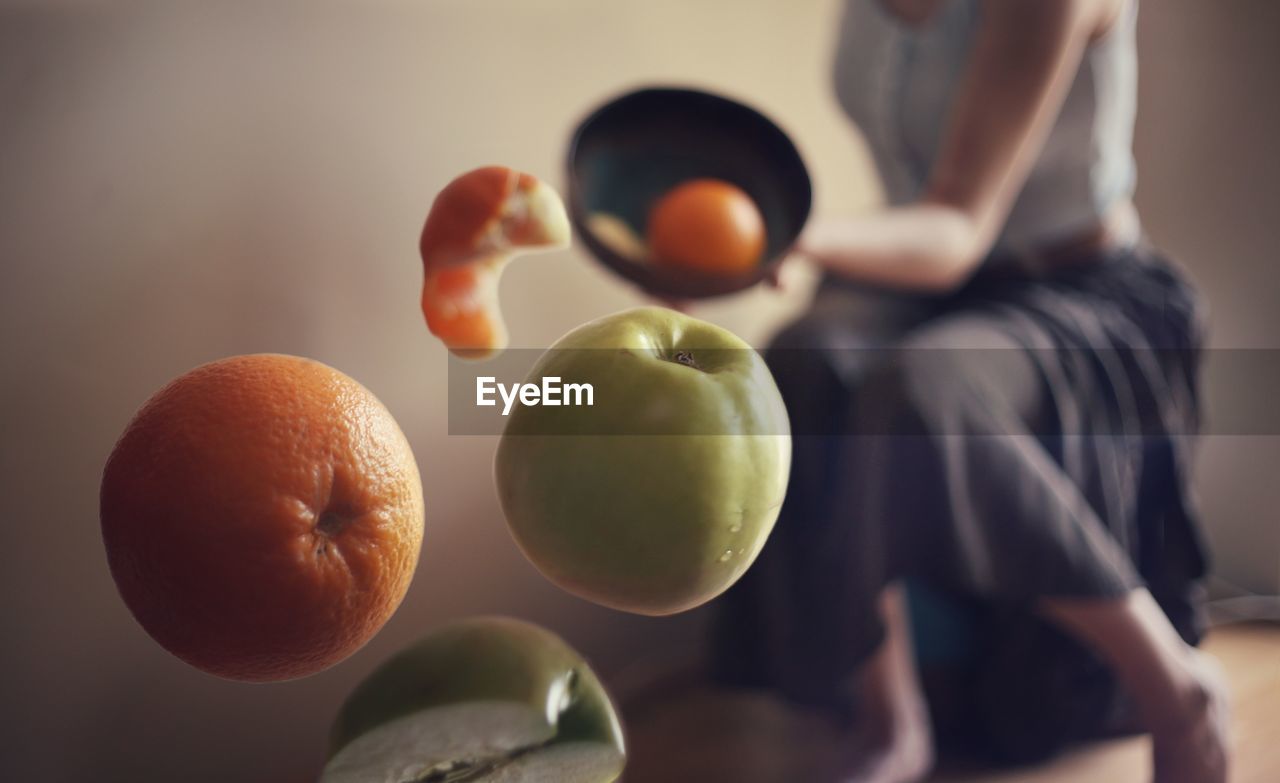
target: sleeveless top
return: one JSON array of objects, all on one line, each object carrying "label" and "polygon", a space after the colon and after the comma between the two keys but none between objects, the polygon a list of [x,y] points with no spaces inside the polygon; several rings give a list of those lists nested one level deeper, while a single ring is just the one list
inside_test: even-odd
[{"label": "sleeveless top", "polygon": [[[879,0],[845,0],[835,64],[835,88],[840,104],[864,134],[891,204],[904,204],[918,198],[934,161],[980,20],[981,0],[946,0],[931,18],[915,28],[900,20]],[[1138,0],[1130,0],[1120,18],[1085,50],[1079,70],[1040,155],[1019,194],[993,250],[1017,253],[1063,240],[1097,225],[1113,206],[1132,196],[1137,172],[1131,150],[1136,101],[1135,32]]]}]

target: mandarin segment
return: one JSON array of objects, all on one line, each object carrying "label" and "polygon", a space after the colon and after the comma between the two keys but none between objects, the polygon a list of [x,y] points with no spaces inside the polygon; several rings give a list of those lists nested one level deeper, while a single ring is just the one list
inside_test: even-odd
[{"label": "mandarin segment", "polygon": [[500,273],[490,265],[474,263],[466,266],[444,267],[429,275],[424,282],[422,305],[429,330],[443,341],[457,355],[468,357],[488,355],[492,346],[504,345],[507,339],[503,320],[492,317],[497,309],[497,287]]},{"label": "mandarin segment", "polygon": [[107,460],[101,490],[101,523],[109,564],[122,598],[144,629],[164,648],[199,669],[231,680],[272,681],[306,676],[333,665],[361,647],[395,611],[406,592],[416,566],[422,538],[423,502],[420,478],[410,447],[392,416],[370,392],[349,377],[318,362],[291,356],[265,354],[227,358],[196,368],[162,388],[137,412]]},{"label": "mandarin segment", "polygon": [[549,186],[532,176],[498,165],[473,170],[454,179],[436,197],[426,219],[419,245],[424,267],[422,309],[429,329],[456,355],[478,359],[504,349],[507,343],[507,331],[500,312],[497,290],[503,268],[513,256],[532,251],[566,246],[569,235],[568,219],[561,199]]},{"label": "mandarin segment", "polygon": [[426,269],[431,270],[471,260],[485,244],[486,238],[498,218],[502,206],[516,189],[521,177],[516,171],[502,167],[490,166],[474,170],[454,179],[436,197],[428,214],[420,240],[419,247]]}]

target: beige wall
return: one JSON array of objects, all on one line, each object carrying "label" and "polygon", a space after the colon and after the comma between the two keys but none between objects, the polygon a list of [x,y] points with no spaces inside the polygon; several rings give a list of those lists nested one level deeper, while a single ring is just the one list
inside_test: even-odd
[{"label": "beige wall", "polygon": [[[1206,3],[1199,0],[1163,0],[1145,3],[1139,33],[1142,62],[1138,132],[1139,202],[1150,235],[1188,267],[1207,295],[1212,312],[1211,345],[1225,349],[1262,349],[1249,356],[1210,351],[1205,382],[1208,428],[1270,420],[1273,433],[1280,353],[1280,277],[1276,242],[1280,205],[1280,102],[1275,101],[1280,77],[1280,50],[1274,44],[1274,32],[1280,29],[1280,4],[1259,0]],[[1197,479],[1220,580],[1253,591],[1280,593],[1280,437],[1209,437],[1204,439]],[[1247,362],[1255,366],[1251,372],[1226,372]]]},{"label": "beige wall", "polygon": [[[447,438],[444,401],[445,355],[420,323],[415,239],[431,196],[452,175],[473,165],[499,161],[559,181],[567,130],[586,109],[610,92],[653,80],[693,83],[748,98],[791,129],[815,173],[819,210],[853,209],[876,193],[857,143],[828,97],[825,78],[834,1],[435,0],[431,2],[276,5],[234,3],[150,6],[60,3],[40,10],[0,11],[0,356],[3,423],[0,483],[7,510],[0,575],[4,636],[0,659],[9,736],[0,779],[288,781],[310,770],[322,752],[325,727],[342,695],[378,660],[440,618],[479,612],[512,612],[556,627],[617,676],[696,637],[700,616],[645,621],[591,607],[551,588],[518,556],[505,531],[490,488],[491,438]],[[415,446],[427,493],[428,533],[417,579],[402,609],[377,639],[343,666],[304,681],[272,686],[237,686],[201,676],[164,654],[133,624],[111,585],[97,532],[97,483],[103,461],[134,408],[169,377],[215,357],[259,350],[310,355],[353,374],[386,401]],[[1185,258],[1219,304],[1219,341],[1257,346],[1275,338],[1275,288],[1268,243],[1277,206],[1273,51],[1265,31],[1277,29],[1270,3],[1167,1],[1150,6],[1144,26],[1143,200],[1153,234]],[[1273,511],[1280,493],[1267,478],[1276,459],[1274,439],[1210,448],[1203,489],[1232,580],[1280,588],[1280,535]],[[522,261],[508,271],[503,296],[518,344],[540,347],[583,320],[644,301],[573,251]],[[803,300],[804,274],[788,296],[754,292],[697,311],[759,342]]]}]

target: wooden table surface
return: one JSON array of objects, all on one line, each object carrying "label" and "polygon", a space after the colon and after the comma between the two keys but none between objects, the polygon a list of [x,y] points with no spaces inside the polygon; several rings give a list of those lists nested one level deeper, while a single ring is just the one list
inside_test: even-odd
[{"label": "wooden table surface", "polygon": [[[650,700],[627,717],[630,754],[625,783],[818,783],[837,752],[839,738],[834,728],[821,718],[796,712],[766,695],[717,691],[702,687],[677,690],[659,700]],[[1204,646],[1221,660],[1228,674],[1234,696],[1233,783],[1274,783],[1280,780],[1280,625],[1235,625],[1214,630]],[[929,780],[939,783],[1062,783],[1069,781],[1146,782],[1148,775],[1148,738],[1140,737],[1084,746],[1036,768],[997,771],[985,770],[958,771],[943,761],[942,770]]]}]

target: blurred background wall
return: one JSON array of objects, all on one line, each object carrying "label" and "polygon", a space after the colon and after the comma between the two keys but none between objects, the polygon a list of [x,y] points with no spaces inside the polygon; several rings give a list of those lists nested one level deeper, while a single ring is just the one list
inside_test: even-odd
[{"label": "blurred background wall", "polygon": [[[615,681],[697,642],[705,613],[660,620],[626,617],[570,598],[544,582],[518,554],[505,531],[491,488],[492,438],[447,436],[444,353],[421,324],[416,236],[433,194],[458,171],[496,161],[560,182],[567,132],[584,112],[611,93],[648,81],[686,83],[720,90],[754,103],[791,131],[814,172],[818,211],[852,210],[874,202],[878,189],[856,137],[829,96],[827,71],[837,3],[832,0],[434,0],[428,3],[0,3],[0,463],[0,492],[7,514],[0,531],[0,672],[6,725],[0,779],[66,781],[303,781],[321,761],[327,723],[348,688],[387,654],[442,618],[484,612],[517,614],[560,630]],[[427,495],[427,538],[416,581],[400,612],[370,645],[343,665],[308,680],[269,686],[232,685],[198,674],[164,653],[135,625],[113,589],[97,531],[97,487],[103,460],[136,406],[170,377],[218,356],[258,351],[296,352],[336,366],[368,385],[394,412],[415,448]],[[1280,201],[1280,105],[1275,101],[1280,7],[1265,0],[1164,0],[1146,5],[1141,26],[1140,205],[1154,239],[1184,261],[1215,305],[1215,345],[1280,349],[1279,279],[1272,248]],[[1280,591],[1278,438],[1209,439],[1198,478],[1223,580],[1255,591]],[[645,301],[574,250],[520,261],[506,272],[503,301],[518,346],[544,346],[581,321]],[[695,310],[758,344],[803,303],[810,276],[799,268],[788,293],[753,292]],[[1210,406],[1230,406],[1233,392],[1210,373]]]}]

